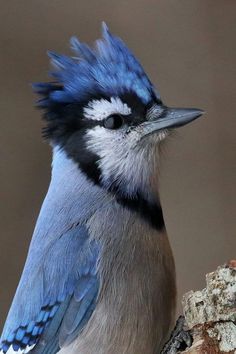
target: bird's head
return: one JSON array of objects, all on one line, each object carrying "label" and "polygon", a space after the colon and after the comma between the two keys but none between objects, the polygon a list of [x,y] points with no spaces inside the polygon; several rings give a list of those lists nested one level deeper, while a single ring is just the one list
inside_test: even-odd
[{"label": "bird's head", "polygon": [[187,124],[201,115],[202,111],[198,109],[189,109],[169,108],[163,104],[158,93],[137,60],[121,40],[110,33],[105,23],[103,29],[103,38],[96,41],[96,45],[94,49],[80,42],[76,38],[72,38],[71,44],[76,56],[72,58],[50,52],[49,54],[56,69],[51,74],[54,79],[54,82],[34,84],[34,89],[43,96],[38,105],[46,111],[44,117],[47,123],[44,133],[54,146],[58,146],[66,152],[67,156],[77,162],[79,167],[91,180],[110,190],[118,190],[130,195],[146,188],[156,172],[160,142],[166,137],[171,129]]}]

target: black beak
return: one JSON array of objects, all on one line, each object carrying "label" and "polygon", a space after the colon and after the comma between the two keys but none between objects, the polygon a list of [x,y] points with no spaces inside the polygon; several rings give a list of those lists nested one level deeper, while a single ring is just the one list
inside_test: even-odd
[{"label": "black beak", "polygon": [[169,128],[176,128],[187,124],[193,121],[201,116],[204,112],[204,111],[199,109],[193,108],[168,108],[167,106],[161,116],[162,117],[152,120],[152,124],[156,125],[155,126],[155,130],[159,130]]}]

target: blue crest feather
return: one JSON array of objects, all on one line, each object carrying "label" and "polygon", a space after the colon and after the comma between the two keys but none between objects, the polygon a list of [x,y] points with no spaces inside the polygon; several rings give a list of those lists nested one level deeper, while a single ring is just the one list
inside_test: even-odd
[{"label": "blue crest feather", "polygon": [[90,48],[87,44],[81,43],[76,37],[72,37],[71,42],[71,47],[77,56],[72,58],[52,52],[47,53],[56,69],[50,74],[56,82],[50,83],[33,84],[34,90],[45,98],[39,101],[39,106],[44,108],[57,103],[62,104],[83,102],[94,96],[114,96],[127,93],[133,93],[138,96],[142,103],[146,104],[154,98],[159,99],[159,95],[155,90],[140,64],[121,39],[112,35],[105,24],[103,22],[103,38],[96,41],[94,48]]}]

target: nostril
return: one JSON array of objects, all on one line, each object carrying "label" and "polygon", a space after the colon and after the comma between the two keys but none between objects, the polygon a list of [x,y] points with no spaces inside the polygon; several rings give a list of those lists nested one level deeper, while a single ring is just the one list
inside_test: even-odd
[{"label": "nostril", "polygon": [[165,107],[162,105],[155,104],[147,111],[146,118],[147,120],[152,121],[152,120],[156,120],[163,115],[163,112],[165,112]]}]

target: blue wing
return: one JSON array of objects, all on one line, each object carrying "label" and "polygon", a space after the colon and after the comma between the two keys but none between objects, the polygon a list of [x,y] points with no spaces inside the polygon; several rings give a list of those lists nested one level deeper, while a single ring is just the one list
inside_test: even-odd
[{"label": "blue wing", "polygon": [[0,346],[0,353],[7,353],[9,347],[16,351],[21,350],[24,354],[33,348],[33,353],[53,354],[58,351],[60,347],[73,341],[90,317],[94,309],[99,287],[99,281],[97,273],[97,261],[99,253],[99,246],[94,240],[90,240],[85,226],[80,225],[71,229],[62,235],[59,239],[55,240],[41,256],[41,259],[35,260],[38,255],[38,251],[31,250],[19,285],[2,334]]}]

